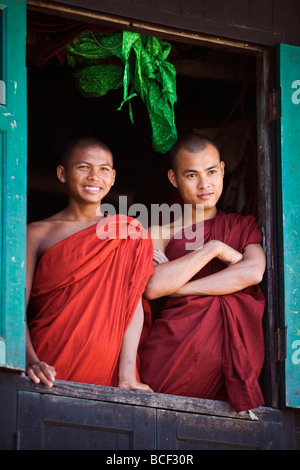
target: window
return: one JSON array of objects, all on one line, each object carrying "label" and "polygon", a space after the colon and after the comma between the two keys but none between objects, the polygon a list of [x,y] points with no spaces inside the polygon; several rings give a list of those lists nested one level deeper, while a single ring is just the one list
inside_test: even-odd
[{"label": "window", "polygon": [[[138,96],[132,100],[134,126],[130,121],[127,105],[117,112],[123,97],[123,89],[112,90],[101,98],[86,97],[77,89],[72,69],[68,64],[60,49],[60,61],[54,56],[48,60],[41,61],[47,51],[47,42],[38,40],[36,29],[41,36],[42,27],[47,30],[48,15],[34,14],[28,11],[27,67],[28,71],[28,222],[49,216],[65,207],[64,187],[58,183],[56,177],[57,158],[62,147],[70,140],[85,133],[95,135],[104,140],[113,151],[117,173],[116,183],[103,202],[113,204],[118,211],[119,196],[127,195],[127,209],[135,203],[143,203],[149,210],[151,204],[170,203],[174,191],[167,178],[168,162],[165,155],[154,152],[151,140],[151,129],[146,107]],[[165,41],[171,43],[171,52],[168,58],[175,66],[177,71],[177,102],[175,108],[177,130],[180,135],[197,130],[202,133],[210,128],[212,138],[219,133],[227,139],[230,134],[230,150],[224,158],[226,166],[226,179],[221,208],[227,211],[258,214],[257,188],[263,201],[259,210],[260,223],[263,227],[265,239],[270,237],[265,198],[273,199],[269,186],[259,181],[258,164],[262,168],[271,154],[265,150],[267,144],[262,136],[269,121],[263,120],[260,108],[267,109],[266,97],[268,92],[266,84],[257,83],[256,76],[263,73],[262,65],[257,58],[263,54],[259,47],[245,53],[240,46],[227,48],[223,45],[217,47],[200,41],[175,37],[169,38],[166,33]],[[272,280],[268,270],[265,281],[265,295],[273,291]],[[268,303],[266,317],[273,317],[275,306]],[[264,389],[270,391],[270,374],[266,373]],[[62,18],[51,16],[52,25],[60,25]],[[268,371],[273,358],[267,357],[265,367]],[[267,347],[272,355],[273,346],[269,340]],[[258,88],[261,96],[258,107],[257,102]],[[54,45],[48,36],[49,44],[54,51]],[[263,139],[263,151],[258,150]],[[45,44],[45,50],[41,49],[41,44]],[[232,157],[236,153],[238,159]],[[267,255],[274,256],[273,252]]]},{"label": "window", "polygon": [[[122,100],[121,92],[115,91],[101,99],[101,109],[94,98],[85,99],[76,89],[70,69],[66,64],[60,65],[54,60],[49,62],[46,67],[37,67],[39,41],[29,29],[27,38],[29,115],[28,166],[28,222],[48,216],[62,208],[64,195],[60,185],[56,182],[55,171],[59,149],[80,130],[97,133],[100,127],[120,158],[116,163],[118,180],[107,202],[115,203],[118,194],[128,194],[128,205],[138,202],[146,204],[165,202],[170,196],[165,177],[167,168],[163,157],[153,154],[151,147],[151,134],[145,107],[133,102],[133,108],[136,126],[133,132],[126,108],[116,115],[116,110]],[[256,120],[258,159],[257,169],[254,176],[257,180],[259,195],[259,216],[264,235],[265,248],[268,260],[264,289],[267,300],[267,307],[265,325],[267,354],[263,382],[264,393],[268,405],[278,405],[278,389],[272,385],[278,382],[278,369],[273,346],[273,332],[278,328],[277,319],[278,304],[274,294],[277,285],[273,269],[276,262],[276,228],[272,222],[276,209],[274,188],[275,172],[275,161],[272,156],[271,139],[268,119],[270,71],[267,52],[259,47],[247,48],[247,54],[238,46],[223,46],[209,48],[207,39],[204,46],[200,40],[180,37],[181,44],[173,34],[172,41],[178,52],[179,90],[183,101],[177,105],[182,133],[187,119],[194,120],[193,128],[222,126],[240,93],[242,80],[236,78],[244,66],[254,80],[247,84],[246,96],[247,118]],[[23,50],[25,30],[25,2],[9,2],[9,7],[3,10],[0,17],[3,35],[2,46],[5,67],[0,68],[0,79],[4,83],[6,77],[14,77],[6,82],[6,93],[0,87],[0,97],[2,101],[0,121],[1,151],[3,174],[2,208],[3,212],[2,234],[3,248],[1,260],[2,266],[2,306],[0,346],[0,365],[19,368],[24,368],[25,340],[24,315],[25,260],[26,126],[25,54]],[[198,75],[194,66],[189,67],[187,60],[180,63],[180,54],[198,55],[198,61],[212,58],[219,67],[211,70],[208,77]],[[195,118],[200,109],[193,98],[201,99],[201,88],[204,101],[208,92],[215,97],[215,109],[202,115],[202,121]],[[292,358],[293,367],[298,365],[299,351],[298,331],[289,341],[288,358]],[[293,75],[293,106],[297,107],[299,83],[299,67],[297,76]],[[14,29],[14,35],[9,33],[9,16],[11,10],[20,23],[20,27]],[[283,230],[283,242],[291,247],[295,240],[290,238],[293,230],[298,230],[294,227]],[[298,298],[292,296],[285,290],[285,299],[293,309]],[[8,50],[14,40],[19,48],[19,54],[9,54]],[[289,268],[285,268],[285,289],[288,285]],[[283,197],[283,211],[292,214]],[[297,184],[297,161],[292,176]],[[282,159],[288,159],[292,152],[282,154]],[[232,75],[224,77],[229,69],[233,71]],[[285,168],[289,168],[289,160],[283,160],[287,163]],[[282,189],[284,195],[286,187],[283,183]],[[292,259],[294,248],[288,256]],[[114,137],[117,128],[118,140]],[[166,31],[166,40],[170,42]]]}]

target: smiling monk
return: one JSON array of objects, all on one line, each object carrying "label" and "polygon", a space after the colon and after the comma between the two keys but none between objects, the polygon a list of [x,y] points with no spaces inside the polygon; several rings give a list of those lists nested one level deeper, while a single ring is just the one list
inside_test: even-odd
[{"label": "smiling monk", "polygon": [[[264,341],[262,327],[262,318],[264,310],[264,298],[258,286],[265,270],[265,256],[261,246],[261,233],[253,216],[242,216],[238,214],[226,214],[217,210],[216,206],[223,189],[224,166],[216,144],[203,136],[191,135],[176,143],[171,153],[172,166],[168,174],[170,182],[178,189],[184,203],[182,220],[176,220],[169,226],[153,226],[150,231],[153,240],[155,265],[154,272],[147,285],[145,295],[149,300],[166,297],[159,319],[155,320],[151,334],[142,344],[140,351],[141,367],[141,378],[157,392],[194,397],[229,401],[236,411],[249,410],[265,404],[258,382],[264,359]],[[193,240],[191,234],[200,245],[191,249]]]},{"label": "smiling monk", "polygon": [[26,302],[29,306],[26,348],[27,375],[36,383],[41,382],[51,388],[55,379],[151,391],[147,385],[140,383],[136,367],[137,349],[142,329],[144,313],[141,298],[146,284],[153,271],[152,252],[152,242],[141,226],[138,236],[131,237],[130,223],[134,220],[125,216],[104,216],[100,211],[100,204],[116,180],[112,154],[105,144],[95,139],[84,139],[71,144],[66,151],[57,170],[58,180],[68,187],[69,201],[66,208],[49,218],[28,225],[27,246],[27,273]]}]

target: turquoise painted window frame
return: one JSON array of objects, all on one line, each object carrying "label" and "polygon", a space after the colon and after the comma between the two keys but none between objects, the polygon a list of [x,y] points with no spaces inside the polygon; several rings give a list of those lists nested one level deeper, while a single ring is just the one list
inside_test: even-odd
[{"label": "turquoise painted window frame", "polygon": [[0,265],[1,273],[0,306],[0,367],[5,367],[23,370],[25,366],[25,334],[26,330],[25,313],[26,257],[26,210],[27,176],[27,98],[26,55],[26,0],[0,0],[1,42],[1,65],[0,69],[2,84],[2,103],[0,107],[0,128],[1,188],[0,218],[1,254]]},{"label": "turquoise painted window frame", "polygon": [[280,275],[279,279],[280,287],[280,305],[282,340],[284,352],[281,371],[282,391],[282,406],[300,408],[300,272],[300,205],[299,201],[300,191],[300,47],[285,44],[281,44],[277,50],[277,87],[280,91],[280,107],[279,111],[280,117],[277,123],[278,177],[278,195],[279,223],[278,232],[280,241],[279,246]]}]

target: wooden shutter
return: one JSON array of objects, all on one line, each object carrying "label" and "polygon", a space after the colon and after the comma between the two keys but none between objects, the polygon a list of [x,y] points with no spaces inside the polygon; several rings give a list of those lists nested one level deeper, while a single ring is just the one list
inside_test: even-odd
[{"label": "wooden shutter", "polygon": [[0,225],[1,229],[1,279],[0,344],[0,366],[23,369],[25,364],[25,302],[26,256],[26,184],[27,136],[26,121],[27,117],[26,100],[26,70],[25,61],[26,39],[26,0],[2,0],[0,6],[0,126],[0,156],[2,169],[0,173],[1,183]]},{"label": "wooden shutter", "polygon": [[300,258],[300,206],[299,202],[300,190],[300,47],[281,44],[278,50],[278,65],[277,76],[280,99],[280,116],[277,129],[279,156],[278,180],[279,184],[278,193],[280,250],[280,271],[282,328],[280,336],[283,352],[283,405],[290,407],[300,407]]}]

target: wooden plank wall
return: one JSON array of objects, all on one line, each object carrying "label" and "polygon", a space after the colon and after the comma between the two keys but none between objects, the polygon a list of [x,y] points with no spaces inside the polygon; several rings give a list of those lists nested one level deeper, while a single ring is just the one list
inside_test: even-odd
[{"label": "wooden plank wall", "polygon": [[47,3],[52,4],[57,3],[91,10],[155,24],[178,28],[191,32],[216,35],[232,39],[273,46],[283,42],[295,45],[300,45],[300,0],[109,0],[102,2],[95,0],[55,0]]},{"label": "wooden plank wall", "polygon": [[0,369],[0,450],[103,450],[107,451],[130,450],[148,450],[181,451],[251,449],[272,450],[300,450],[300,415],[294,410],[279,410],[263,407],[247,412],[235,413],[228,403],[137,391],[60,381],[51,389],[35,384],[27,377],[23,377]]}]

